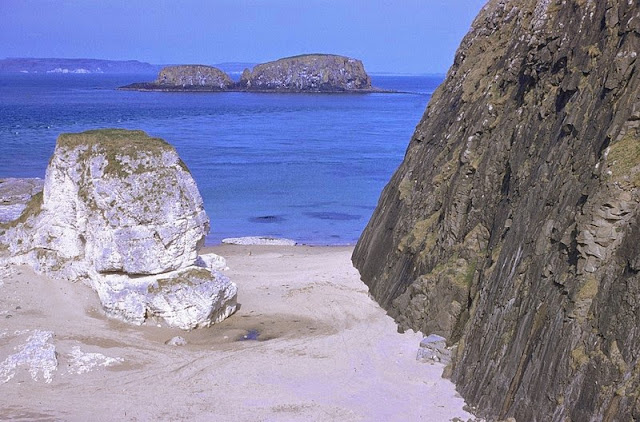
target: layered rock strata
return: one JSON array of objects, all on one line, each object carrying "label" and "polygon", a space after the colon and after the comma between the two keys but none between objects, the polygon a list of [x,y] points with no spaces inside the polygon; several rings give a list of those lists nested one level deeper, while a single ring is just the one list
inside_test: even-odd
[{"label": "layered rock strata", "polygon": [[384,191],[373,216],[356,247],[353,260],[374,297],[404,327],[442,335],[458,347],[451,373],[465,399],[490,419],[514,417],[519,421],[615,421],[640,419],[640,215],[640,80],[637,55],[640,48],[640,6],[637,1],[617,0],[598,1],[490,0],[480,13],[458,51],[444,83],[436,91],[410,142],[404,161]]},{"label": "layered rock strata", "polygon": [[209,229],[209,223],[196,183],[172,146],[160,139],[150,137],[143,132],[113,129],[61,135],[47,170],[43,191],[32,198],[19,218],[0,227],[0,241],[8,250],[11,262],[30,265],[35,269],[56,278],[87,281],[97,292],[107,314],[139,325],[151,316],[163,319],[167,324],[184,329],[200,327],[222,320],[235,311],[236,286],[216,270],[218,263],[214,257],[199,258],[198,252]]},{"label": "layered rock strata", "polygon": [[284,92],[338,92],[343,91],[347,92],[368,91],[372,90],[371,81],[361,61],[343,56],[320,54],[311,54],[286,58],[258,65],[251,70],[245,70],[238,85],[239,88],[249,91]]},{"label": "layered rock strata", "polygon": [[201,65],[180,65],[178,66],[168,66],[161,69],[156,80],[152,82],[140,83],[131,84],[120,88],[125,90],[176,91],[226,91],[233,87],[234,83],[226,73],[219,69],[214,67]]}]

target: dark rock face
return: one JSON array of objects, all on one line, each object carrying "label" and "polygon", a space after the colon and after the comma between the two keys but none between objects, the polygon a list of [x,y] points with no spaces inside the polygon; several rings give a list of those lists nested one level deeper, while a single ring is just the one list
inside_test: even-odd
[{"label": "dark rock face", "polygon": [[250,91],[320,92],[348,92],[367,91],[372,89],[370,78],[364,69],[362,61],[342,56],[322,54],[311,54],[292,57],[258,65],[252,71],[244,70],[239,84],[239,88]]},{"label": "dark rock face", "polygon": [[121,89],[140,90],[167,91],[225,91],[233,87],[234,83],[226,73],[214,67],[201,65],[182,65],[178,66],[168,66],[163,68],[154,82],[144,83],[135,83],[121,88]]},{"label": "dark rock face", "polygon": [[452,378],[467,401],[492,418],[514,417],[519,421],[640,420],[640,182],[640,81],[637,55],[640,48],[640,7],[637,1],[541,0],[492,0],[484,7],[459,49],[445,82],[435,93],[410,143],[405,159],[382,194],[376,210],[355,249],[353,260],[373,295],[403,327],[446,336],[450,344],[458,343]]}]

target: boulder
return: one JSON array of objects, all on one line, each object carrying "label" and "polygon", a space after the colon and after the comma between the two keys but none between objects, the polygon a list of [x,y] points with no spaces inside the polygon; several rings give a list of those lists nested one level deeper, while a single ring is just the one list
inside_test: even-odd
[{"label": "boulder", "polygon": [[202,200],[194,180],[172,146],[160,139],[150,137],[142,131],[107,129],[60,136],[46,173],[44,191],[31,199],[20,217],[0,228],[0,240],[10,252],[11,262],[28,264],[38,271],[57,278],[86,280],[97,292],[107,314],[139,325],[149,317],[162,318],[169,325],[187,329],[205,326],[223,319],[235,310],[236,286],[217,271],[203,268],[197,254],[209,229],[209,220],[204,210]]},{"label": "boulder", "polygon": [[451,352],[446,345],[446,339],[443,337],[435,334],[431,334],[423,339],[420,343],[420,347],[418,350],[416,358],[418,361],[431,363],[435,362],[439,363],[448,364],[451,359]]}]

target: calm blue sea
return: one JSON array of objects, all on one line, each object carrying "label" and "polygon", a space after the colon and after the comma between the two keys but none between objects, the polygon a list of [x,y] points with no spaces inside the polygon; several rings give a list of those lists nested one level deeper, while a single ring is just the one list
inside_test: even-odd
[{"label": "calm blue sea", "polygon": [[196,179],[212,222],[212,230],[207,240],[208,244],[215,244],[225,237],[264,235],[292,238],[301,243],[321,245],[354,244],[371,215],[382,189],[401,161],[411,136],[427,105],[430,95],[441,81],[442,77],[373,76],[374,86],[409,92],[400,94],[335,95],[220,93],[164,93],[117,91],[115,87],[134,82],[153,79],[153,75],[21,75],[0,75],[0,177],[43,177],[58,134],[110,127],[141,129],[174,145]]}]

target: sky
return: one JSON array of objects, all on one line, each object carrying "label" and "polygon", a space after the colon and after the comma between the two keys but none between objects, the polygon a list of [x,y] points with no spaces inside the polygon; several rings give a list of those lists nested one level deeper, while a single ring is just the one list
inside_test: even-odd
[{"label": "sky", "polygon": [[367,71],[420,74],[429,73],[445,73],[451,64],[458,45],[486,0],[72,0],[0,0],[0,58],[17,57],[92,58],[118,60],[134,59],[155,64],[213,64],[225,62],[243,62],[258,63],[304,53],[333,53],[361,59]]}]

